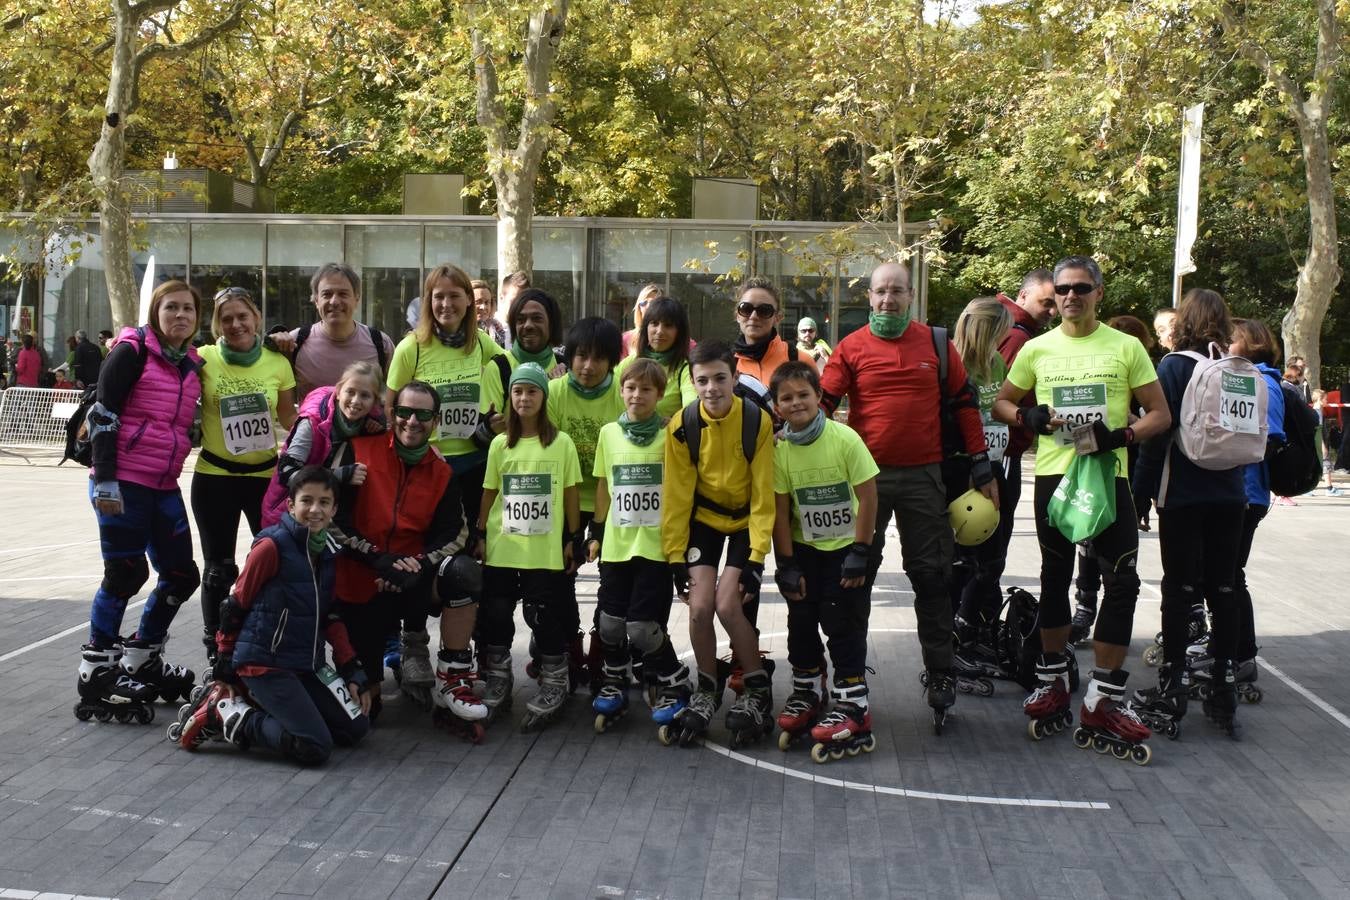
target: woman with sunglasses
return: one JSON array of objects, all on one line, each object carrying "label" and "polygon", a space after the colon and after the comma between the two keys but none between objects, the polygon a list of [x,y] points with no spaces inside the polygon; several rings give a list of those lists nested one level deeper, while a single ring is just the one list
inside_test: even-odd
[{"label": "woman with sunglasses", "polygon": [[799,351],[796,344],[784,341],[777,333],[777,326],[782,320],[781,301],[777,290],[769,279],[753,275],[738,287],[735,318],[740,335],[734,345],[737,363],[737,373],[756,379],[763,387],[762,393],[767,397],[769,384],[776,369],[785,362],[801,360],[813,369],[817,369],[815,361]]},{"label": "woman with sunglasses", "polygon": [[296,382],[287,357],[264,347],[261,332],[262,316],[248,291],[240,287],[228,287],[215,294],[211,328],[217,342],[202,348],[202,444],[191,485],[191,505],[205,560],[200,597],[203,618],[203,639],[209,659],[214,654],[219,610],[239,574],[234,555],[241,513],[253,535],[260,531],[262,501],[277,464],[275,420],[288,431],[296,418],[293,392]]},{"label": "woman with sunglasses", "polygon": [[[443,263],[432,270],[425,280],[416,329],[403,338],[395,349],[389,371],[386,401],[391,407],[398,390],[415,379],[432,385],[440,396],[439,412],[429,439],[450,466],[467,519],[478,514],[487,449],[473,438],[479,425],[484,376],[501,381],[502,370],[492,362],[504,352],[490,336],[478,327],[472,279],[458,266]],[[400,637],[402,666],[401,683],[406,694],[426,706],[431,703],[436,671],[431,666],[426,614],[416,609],[403,621]]]}]

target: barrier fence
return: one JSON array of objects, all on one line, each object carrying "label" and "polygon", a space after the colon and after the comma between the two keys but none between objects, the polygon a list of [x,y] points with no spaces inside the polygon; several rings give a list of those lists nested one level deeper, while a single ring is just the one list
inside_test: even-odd
[{"label": "barrier fence", "polygon": [[60,449],[64,447],[66,423],[78,407],[82,392],[78,390],[65,390],[21,387],[11,387],[0,393],[0,447]]}]

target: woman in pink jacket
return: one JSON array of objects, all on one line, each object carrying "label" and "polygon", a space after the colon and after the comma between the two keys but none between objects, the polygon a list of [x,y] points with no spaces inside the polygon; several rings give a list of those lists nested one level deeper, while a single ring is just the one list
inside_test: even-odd
[{"label": "woman in pink jacket", "polygon": [[34,337],[30,334],[23,334],[22,339],[22,347],[17,356],[15,369],[17,386],[37,388],[39,384],[39,378],[42,367],[41,355],[34,345]]},{"label": "woman in pink jacket", "polygon": [[[197,331],[201,301],[198,292],[181,281],[168,281],[153,292],[147,325],[123,330],[100,369],[96,401],[85,420],[94,452],[89,493],[97,515],[104,566],[103,580],[93,600],[90,641],[83,648],[78,685],[80,700],[74,709],[78,719],[151,722],[155,695],[170,703],[190,692],[195,678],[190,670],[164,663],[162,653],[170,624],[178,609],[200,585],[199,567],[194,563],[189,521],[177,480],[192,444],[190,434],[201,389],[199,375],[203,362],[189,342]],[[149,578],[152,564],[158,580],[147,600],[135,635],[124,640],[119,636],[126,605]]]}]

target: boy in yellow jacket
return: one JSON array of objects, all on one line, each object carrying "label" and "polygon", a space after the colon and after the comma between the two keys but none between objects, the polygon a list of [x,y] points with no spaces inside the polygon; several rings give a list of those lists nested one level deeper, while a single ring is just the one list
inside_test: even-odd
[{"label": "boy in yellow jacket", "polygon": [[[759,661],[758,638],[741,605],[758,596],[775,518],[773,472],[772,423],[768,414],[735,395],[735,356],[730,346],[717,340],[700,343],[690,354],[691,377],[700,399],[667,425],[665,498],[662,514],[662,550],[672,570],[676,590],[690,608],[690,635],[698,668],[698,689],[671,729],[660,732],[666,742],[677,739],[685,746],[704,734],[721,701],[722,686],[718,679],[714,612],[728,634],[737,659]],[[745,690],[726,716],[733,746],[755,740],[773,728],[771,679],[762,666],[744,674]],[[727,563],[719,580],[717,569],[725,546]]]}]

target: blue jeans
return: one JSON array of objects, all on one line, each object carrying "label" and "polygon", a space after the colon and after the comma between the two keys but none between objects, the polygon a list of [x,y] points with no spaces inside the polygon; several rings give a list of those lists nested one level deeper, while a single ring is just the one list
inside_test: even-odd
[{"label": "blue jeans", "polygon": [[[136,636],[152,642],[163,641],[180,604],[189,599],[201,581],[194,559],[188,517],[180,490],[161,491],[124,481],[119,482],[124,510],[115,516],[96,512],[105,574],[92,602],[90,643],[105,649],[117,642],[127,604],[148,579],[151,565],[158,575],[156,586],[146,601]],[[92,503],[93,480],[88,487]]]},{"label": "blue jeans", "polygon": [[241,678],[258,710],[243,723],[247,744],[266,746],[304,765],[318,765],[328,760],[334,744],[353,745],[369,732],[369,719],[365,714],[350,718],[342,705],[315,673],[275,670],[262,675]]}]

